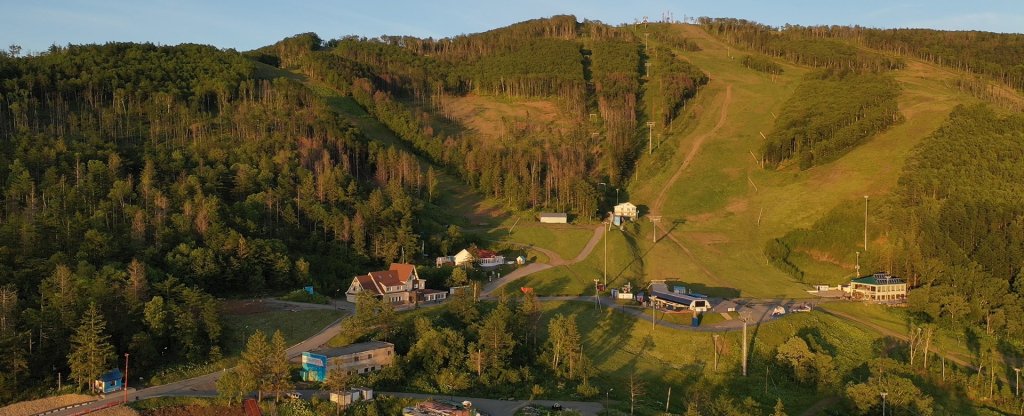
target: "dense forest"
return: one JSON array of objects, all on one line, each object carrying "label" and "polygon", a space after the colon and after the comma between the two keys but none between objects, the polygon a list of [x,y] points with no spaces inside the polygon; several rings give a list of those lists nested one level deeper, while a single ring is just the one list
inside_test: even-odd
[{"label": "dense forest", "polygon": [[[355,129],[341,121],[305,87],[293,81],[256,79],[253,63],[235,52],[194,45],[160,47],[148,44],[111,44],[54,48],[38,57],[0,57],[0,115],[0,172],[5,200],[0,227],[0,310],[1,400],[8,401],[32,390],[21,383],[48,383],[59,372],[68,375],[69,345],[66,341],[86,316],[93,329],[103,320],[112,351],[130,351],[141,369],[182,360],[195,361],[219,356],[220,325],[213,296],[282,290],[312,283],[325,292],[335,290],[366,264],[385,263],[419,251],[421,233],[412,227],[427,190],[421,167],[412,156],[371,144]],[[97,374],[80,371],[71,363],[72,379],[80,384]],[[100,367],[113,364],[105,354]]]},{"label": "dense forest", "polygon": [[862,142],[903,119],[896,104],[900,89],[896,81],[883,73],[862,73],[846,70],[820,70],[806,75],[791,97],[786,102],[773,130],[768,136],[762,147],[763,159],[767,167],[774,167],[788,159],[797,159],[800,168],[805,169],[835,160]]},{"label": "dense forest", "polygon": [[[595,215],[600,197],[597,182],[621,183],[628,174],[640,146],[637,137],[638,103],[643,62],[642,45],[631,32],[592,21],[577,22],[573,16],[557,16],[547,19],[537,19],[483,33],[439,40],[386,36],[376,39],[348,37],[324,42],[312,34],[299,35],[256,51],[252,56],[266,63],[295,69],[353,99],[428,159],[458,176],[474,188],[517,209],[566,210],[585,217]],[[568,131],[518,134],[493,142],[464,131],[452,120],[437,120],[443,98],[474,94],[510,99],[550,99],[558,103],[573,125]],[[663,70],[662,120],[671,121],[682,106],[708,78],[700,70],[666,53],[657,63]],[[596,129],[585,116],[589,112],[600,117]]]}]

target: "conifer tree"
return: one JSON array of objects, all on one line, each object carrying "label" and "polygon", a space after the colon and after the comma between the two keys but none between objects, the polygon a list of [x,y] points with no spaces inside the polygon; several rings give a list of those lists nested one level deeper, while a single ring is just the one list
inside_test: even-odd
[{"label": "conifer tree", "polygon": [[114,348],[109,341],[109,335],[105,332],[106,322],[93,301],[82,317],[81,323],[71,338],[71,351],[68,356],[68,360],[71,371],[70,377],[80,384],[90,383],[106,371],[109,364],[114,358]]},{"label": "conifer tree", "polygon": [[268,343],[265,335],[262,331],[258,330],[249,337],[246,345],[246,349],[241,353],[241,360],[239,364],[239,373],[242,378],[248,380],[252,383],[252,387],[257,390],[257,400],[261,402],[263,391],[268,390],[271,371],[271,363],[269,359],[271,355],[271,347]]}]

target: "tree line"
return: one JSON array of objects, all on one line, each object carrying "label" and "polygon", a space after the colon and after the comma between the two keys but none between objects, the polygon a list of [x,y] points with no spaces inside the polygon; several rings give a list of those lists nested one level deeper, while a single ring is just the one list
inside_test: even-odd
[{"label": "tree line", "polygon": [[874,52],[860,50],[855,46],[840,40],[829,38],[813,30],[799,26],[788,25],[778,28],[742,19],[700,17],[697,22],[709,33],[737,46],[762,54],[784,58],[798,64],[823,68],[878,71],[901,69],[905,67],[905,63],[902,59]]}]

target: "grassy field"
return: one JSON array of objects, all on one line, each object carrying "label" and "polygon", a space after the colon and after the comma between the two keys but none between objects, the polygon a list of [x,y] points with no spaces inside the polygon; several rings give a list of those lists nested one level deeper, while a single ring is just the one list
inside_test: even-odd
[{"label": "grassy field", "polygon": [[[590,305],[577,302],[548,302],[543,305],[548,318],[558,314],[574,316],[584,339],[584,349],[597,367],[599,376],[591,382],[601,391],[612,389],[610,396],[616,408],[629,411],[628,380],[632,373],[644,380],[647,393],[643,396],[640,414],[649,414],[656,410],[663,410],[667,389],[673,387],[671,413],[684,413],[685,403],[700,389],[715,386],[727,386],[733,392],[732,397],[752,397],[763,403],[772,403],[781,397],[789,414],[797,414],[819,400],[818,395],[796,385],[778,372],[765,358],[773,355],[774,347],[798,334],[815,333],[835,349],[836,362],[841,371],[846,372],[868,359],[872,345],[877,335],[821,313],[797,314],[751,329],[750,376],[744,379],[739,375],[741,336],[739,332],[720,333],[720,345],[724,345],[716,372],[713,365],[713,339],[710,333],[677,331],[660,327],[653,332],[648,322],[624,314],[608,311],[596,312]],[[767,367],[771,373],[766,386],[765,371]]]},{"label": "grassy field", "polygon": [[522,220],[503,240],[532,245],[553,251],[565,260],[571,260],[578,255],[593,235],[593,227],[556,224],[541,224],[530,218],[531,223],[523,223],[528,220]]},{"label": "grassy field", "polygon": [[[909,335],[912,327],[910,317],[905,309],[895,308],[860,302],[830,302],[819,304],[819,308],[841,312],[855,316],[887,330],[905,336]],[[961,333],[954,333],[950,331],[939,329],[933,337],[931,350],[948,354],[952,354],[959,358],[970,362],[977,355],[971,351],[967,344],[968,335]]]},{"label": "grassy field", "polygon": [[314,310],[301,310],[293,312],[287,310],[269,311],[242,315],[226,314],[223,317],[225,323],[224,344],[225,355],[233,356],[241,352],[249,336],[257,330],[261,330],[269,337],[277,330],[281,331],[288,345],[292,345],[315,334],[342,316],[342,313],[334,310],[316,309]]}]

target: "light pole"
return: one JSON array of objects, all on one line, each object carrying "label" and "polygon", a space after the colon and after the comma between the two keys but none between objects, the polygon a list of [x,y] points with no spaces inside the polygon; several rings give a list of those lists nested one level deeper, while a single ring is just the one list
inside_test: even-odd
[{"label": "light pole", "polygon": [[868,204],[869,196],[865,194],[864,198],[865,202],[865,207],[864,230],[864,252],[868,251],[867,238],[867,234],[868,212]]},{"label": "light pole", "polygon": [[603,233],[604,233],[603,237],[604,253],[603,259],[604,265],[603,275],[605,287],[607,288],[607,239],[608,239],[607,235],[610,227],[610,223],[606,220],[603,225],[604,229]]},{"label": "light pole", "polygon": [[129,353],[126,352],[124,355],[125,357],[125,366],[124,383],[123,387],[124,393],[124,403],[128,403],[128,367]]},{"label": "light pole", "polygon": [[856,253],[857,257],[856,268],[856,278],[859,278],[860,276],[860,265],[859,263],[860,253],[858,250]]},{"label": "light pole", "polygon": [[886,407],[885,404],[885,400],[888,393],[886,392],[881,392],[880,395],[882,399],[882,415],[884,416]]},{"label": "light pole", "polygon": [[616,188],[616,205],[618,205],[619,201],[619,188]]},{"label": "light pole", "polygon": [[608,408],[609,395],[612,390],[613,392],[613,388],[611,388],[606,391],[605,409],[606,412]]},{"label": "light pole", "polygon": [[656,123],[652,121],[649,121],[645,123],[648,126],[649,130],[649,154],[651,154],[653,150],[652,137],[653,127]]},{"label": "light pole", "polygon": [[1016,372],[1015,383],[1015,396],[1019,396],[1020,394],[1020,384],[1019,380],[1020,376],[1021,368],[1014,368],[1015,374]]}]

